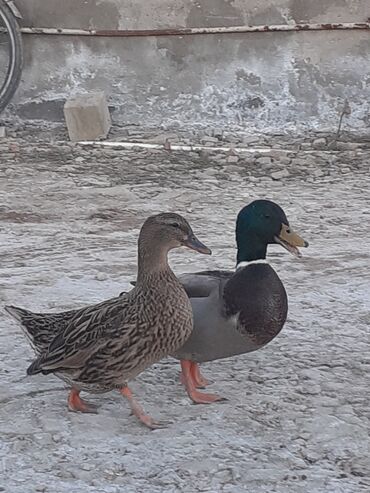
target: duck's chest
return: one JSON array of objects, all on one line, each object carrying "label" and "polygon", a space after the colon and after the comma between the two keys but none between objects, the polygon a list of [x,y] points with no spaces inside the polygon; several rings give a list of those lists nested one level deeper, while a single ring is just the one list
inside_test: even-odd
[{"label": "duck's chest", "polygon": [[172,352],[181,346],[192,333],[193,323],[191,305],[187,295],[181,285],[174,285],[171,290],[156,293],[152,300],[144,306],[143,316],[152,319],[150,335],[148,337],[152,355],[156,357]]},{"label": "duck's chest", "polygon": [[286,291],[281,281],[274,270],[267,264],[253,264],[239,270],[225,286],[223,294],[224,304],[224,314],[227,319],[241,334],[260,346],[268,343],[281,331],[287,318],[288,304]]}]

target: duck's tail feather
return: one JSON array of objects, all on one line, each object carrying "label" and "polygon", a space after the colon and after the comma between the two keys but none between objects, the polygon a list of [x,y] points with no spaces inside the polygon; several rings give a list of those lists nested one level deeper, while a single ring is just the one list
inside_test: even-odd
[{"label": "duck's tail feather", "polygon": [[27,375],[34,375],[39,373],[43,373],[43,371],[41,368],[40,362],[40,358],[37,358],[27,369]]},{"label": "duck's tail feather", "polygon": [[11,305],[7,305],[9,306],[5,306],[5,311],[18,321],[22,323],[23,323],[24,319],[33,313],[22,308],[13,306]]},{"label": "duck's tail feather", "polygon": [[45,324],[45,322],[40,315],[19,307],[8,305],[10,306],[5,306],[5,311],[13,317],[19,324],[33,349],[38,355],[46,350],[54,334]]},{"label": "duck's tail feather", "polygon": [[41,355],[35,360],[33,362],[27,369],[27,375],[34,375],[40,373],[44,374],[45,375],[53,373],[56,373],[56,371],[63,371],[64,368],[59,368],[57,369],[52,366],[48,366],[47,361],[47,356],[45,353]]}]

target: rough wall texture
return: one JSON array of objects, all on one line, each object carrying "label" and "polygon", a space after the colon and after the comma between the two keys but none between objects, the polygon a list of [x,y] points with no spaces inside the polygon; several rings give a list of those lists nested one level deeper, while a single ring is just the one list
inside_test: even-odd
[{"label": "rough wall texture", "polygon": [[[346,128],[363,131],[370,128],[370,31],[321,31],[317,32],[260,33],[148,38],[96,38],[56,36],[24,36],[26,60],[22,83],[15,99],[15,110],[22,118],[62,120],[62,106],[67,95],[91,89],[105,90],[113,111],[113,120],[118,123],[135,123],[143,125],[188,126],[196,125],[224,127],[232,126],[265,131],[274,131],[293,128],[336,129],[345,98],[349,101],[352,113],[346,120]],[[279,24],[294,22],[364,22],[370,14],[370,6],[368,0],[223,0],[84,0],[16,0],[24,16],[23,24],[27,26],[116,29],[148,29],[152,28]]]}]

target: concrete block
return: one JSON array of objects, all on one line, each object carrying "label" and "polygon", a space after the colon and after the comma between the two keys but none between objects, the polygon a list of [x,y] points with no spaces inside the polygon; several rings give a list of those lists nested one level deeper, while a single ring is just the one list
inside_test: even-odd
[{"label": "concrete block", "polygon": [[64,114],[70,139],[73,142],[84,140],[95,140],[105,138],[109,131],[111,124],[111,119],[106,99],[103,92],[95,92],[93,93],[83,94],[75,96],[67,100],[64,106]]}]

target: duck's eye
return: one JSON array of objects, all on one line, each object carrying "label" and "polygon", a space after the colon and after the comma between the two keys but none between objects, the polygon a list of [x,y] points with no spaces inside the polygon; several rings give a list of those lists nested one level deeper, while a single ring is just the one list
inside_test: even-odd
[{"label": "duck's eye", "polygon": [[291,233],[291,231],[288,227],[288,229],[286,229],[286,233],[289,234]]},{"label": "duck's eye", "polygon": [[264,215],[265,218],[269,219],[270,217],[270,215]]},{"label": "duck's eye", "polygon": [[175,228],[180,228],[180,224],[176,222],[172,223],[170,223],[170,227],[171,226]]}]

